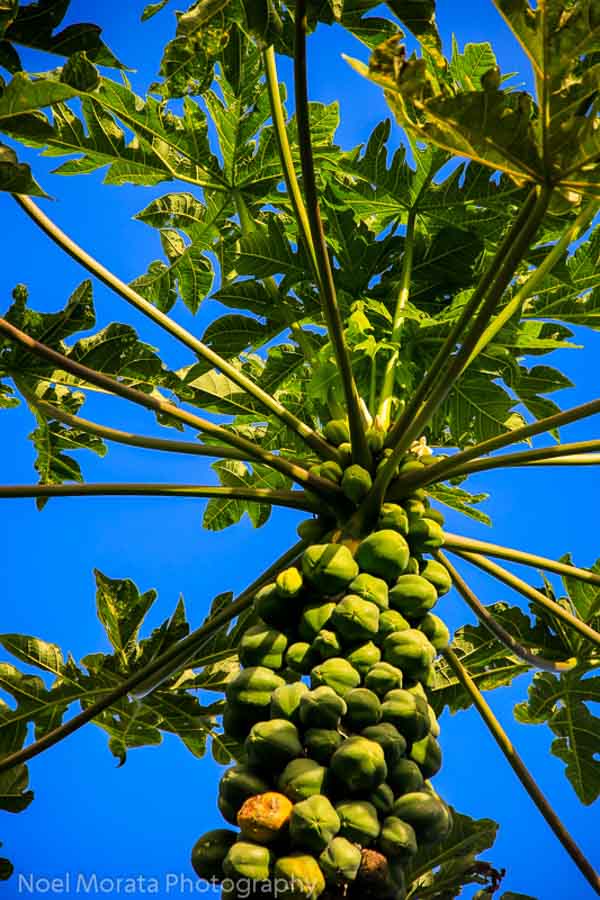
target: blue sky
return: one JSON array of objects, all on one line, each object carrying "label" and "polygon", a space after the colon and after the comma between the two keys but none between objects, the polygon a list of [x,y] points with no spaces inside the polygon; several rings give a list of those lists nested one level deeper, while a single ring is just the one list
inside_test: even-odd
[{"label": "blue sky", "polygon": [[[201,531],[202,504],[188,499],[87,499],[54,501],[39,515],[32,501],[5,502],[2,508],[3,631],[32,634],[57,643],[76,658],[108,646],[95,612],[92,568],[97,567],[110,577],[131,577],[142,590],[157,587],[160,596],[147,620],[149,629],[168,616],[183,593],[192,625],[201,623],[212,597],[224,590],[239,591],[289,545],[297,514],[278,511],[268,526],[255,533],[247,522],[217,535]],[[141,875],[165,878],[165,873],[189,873],[189,849],[202,832],[221,823],[215,804],[217,767],[210,759],[195,760],[176,739],[167,739],[162,747],[132,751],[124,768],[117,769],[101,730],[89,726],[30,764],[35,803],[18,817],[0,813],[0,838],[18,873],[49,877],[79,872],[115,878]],[[496,819],[502,825],[496,845],[484,858],[508,871],[503,888],[547,900],[585,900],[594,896],[529,801],[474,712],[441,718],[445,764],[435,783],[441,794],[463,813]],[[486,508],[494,520],[495,541],[557,557],[571,549],[580,565],[595,561],[599,488],[594,469],[514,471],[472,478],[473,488],[494,491]],[[172,188],[101,188],[101,174],[72,180],[48,175],[57,162],[29,154],[35,173],[56,202],[44,205],[61,226],[127,281],[138,275],[161,253],[157,233],[131,218],[151,200]],[[7,195],[0,195],[3,261],[0,271],[0,306],[7,307],[14,284],[26,282],[35,308],[59,308],[86,275],[36,230]],[[380,91],[350,71],[340,57],[341,51],[366,59],[366,50],[338,29],[321,29],[310,43],[311,98],[341,104],[340,143],[346,148],[364,140],[387,110]],[[544,729],[515,725],[511,707],[524,697],[527,681],[491,694],[492,705],[584,851],[593,856],[598,816],[581,806],[563,776],[563,765],[549,754],[550,736]],[[143,26],[138,21],[143,4],[73,0],[70,21],[95,20],[104,27],[106,41],[125,62],[140,69],[130,77],[140,92],[157,71],[161,47],[174,28],[169,11]],[[82,460],[89,481],[211,481],[210,468],[200,459],[161,455],[114,445],[103,462],[90,455]],[[454,30],[460,42],[492,40],[502,69],[530,76],[517,46],[489,1],[460,4],[440,0],[439,19],[447,48]],[[25,438],[33,426],[28,412],[22,410],[1,414],[2,483],[34,482],[32,449]],[[552,360],[578,386],[561,394],[560,405],[569,406],[594,396],[600,337],[590,331],[576,335],[586,350],[557,353]],[[186,354],[99,284],[94,290],[99,322],[128,321],[174,365],[186,362]],[[85,408],[89,417],[148,434],[154,427],[151,415],[123,404],[94,398]],[[469,579],[486,602],[519,599],[474,573]],[[200,335],[215,311],[208,302],[195,320],[179,305],[178,320]],[[444,600],[441,612],[454,627],[470,619],[454,593]],[[487,529],[449,515],[449,529],[488,538]],[[597,437],[597,419],[569,428],[571,440]],[[4,888],[6,896],[17,896],[17,881]],[[280,71],[288,79],[291,66],[284,60]]]}]

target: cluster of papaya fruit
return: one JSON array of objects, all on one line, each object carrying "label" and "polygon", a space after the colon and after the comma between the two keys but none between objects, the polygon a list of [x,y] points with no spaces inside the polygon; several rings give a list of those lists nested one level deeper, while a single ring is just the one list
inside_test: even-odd
[{"label": "cluster of papaya fruit", "polygon": [[[449,643],[448,629],[431,610],[452,585],[445,567],[425,555],[443,544],[442,518],[421,493],[383,505],[374,531],[352,544],[318,542],[306,547],[299,566],[288,568],[255,594],[254,605],[259,622],[245,631],[239,646],[240,672],[227,686],[223,731],[244,746],[243,760],[225,772],[220,782],[218,806],[224,818],[240,830],[218,829],[201,837],[193,849],[192,863],[199,877],[223,884],[222,897],[230,900],[264,893],[269,890],[289,900],[332,900],[339,897],[401,900],[405,893],[405,867],[420,845],[444,839],[451,826],[451,813],[429,783],[441,766],[438,723],[426,695],[432,682],[434,658]],[[298,530],[304,534],[316,524],[313,519]]]}]

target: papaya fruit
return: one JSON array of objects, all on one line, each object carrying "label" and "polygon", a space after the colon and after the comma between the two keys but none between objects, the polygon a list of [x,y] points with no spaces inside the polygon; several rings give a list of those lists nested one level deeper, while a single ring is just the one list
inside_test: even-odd
[{"label": "papaya fruit", "polygon": [[318,853],[322,852],[330,841],[339,833],[341,824],[339,816],[328,798],[324,795],[314,795],[295,804],[292,810],[290,822],[290,834],[292,845],[308,851]]},{"label": "papaya fruit", "polygon": [[303,695],[309,691],[308,687],[303,681],[299,681],[292,684],[286,684],[276,689],[272,695],[270,707],[270,718],[279,719],[286,719],[292,721],[296,725],[299,721],[299,712],[300,702]]},{"label": "papaya fruit", "polygon": [[286,666],[290,669],[303,675],[307,675],[318,660],[317,656],[311,645],[306,642],[296,642],[288,647],[285,657]]},{"label": "papaya fruit", "polygon": [[332,756],[330,764],[330,769],[337,781],[350,794],[374,789],[386,779],[387,771],[384,752],[379,744],[362,736],[354,736],[345,740]]},{"label": "papaya fruit", "polygon": [[336,809],[341,824],[339,832],[341,836],[354,843],[363,846],[368,846],[376,840],[380,832],[380,824],[375,806],[369,802],[360,800],[354,801],[344,801],[337,804]]},{"label": "papaya fruit", "polygon": [[303,641],[312,642],[321,630],[327,627],[336,606],[335,601],[321,601],[312,601],[305,606],[300,622],[299,634]]},{"label": "papaya fruit", "polygon": [[421,517],[411,521],[408,538],[408,541],[412,551],[418,553],[423,553],[430,552],[437,549],[443,545],[444,541],[444,535],[442,527],[436,522],[429,518]]},{"label": "papaya fruit", "polygon": [[414,830],[419,843],[427,843],[443,839],[450,829],[451,823],[447,808],[438,797],[431,793],[422,790],[405,794],[396,800],[393,810],[393,815],[412,826]]},{"label": "papaya fruit", "polygon": [[324,766],[328,766],[332,756],[336,749],[340,746],[344,739],[343,735],[338,731],[333,729],[317,728],[309,728],[304,735],[304,745],[307,756]]},{"label": "papaya fruit", "polygon": [[396,796],[421,790],[423,786],[424,781],[422,773],[418,765],[411,759],[403,759],[396,760],[395,764],[389,767],[388,776],[388,783]]},{"label": "papaya fruit", "polygon": [[317,543],[325,532],[327,527],[321,519],[310,518],[299,523],[296,529],[298,535],[301,539],[311,543]]},{"label": "papaya fruit", "polygon": [[432,736],[436,738],[439,737],[441,730],[434,710],[428,703],[428,712],[430,723],[430,732]]},{"label": "papaya fruit", "polygon": [[399,577],[389,593],[390,607],[399,611],[407,618],[419,618],[431,610],[438,600],[437,592],[432,583],[419,575],[413,574],[404,574]]},{"label": "papaya fruit", "polygon": [[395,798],[394,793],[392,789],[386,781],[370,793],[370,801],[376,809],[380,817],[389,815],[392,811]]},{"label": "papaya fruit", "polygon": [[380,530],[390,529],[396,531],[405,537],[409,534],[409,523],[408,516],[405,510],[401,505],[393,503],[383,503],[376,526]]},{"label": "papaya fruit", "polygon": [[440,746],[434,735],[428,734],[425,738],[412,744],[410,755],[410,759],[414,761],[418,766],[425,780],[430,779],[438,773],[442,765],[442,755]]},{"label": "papaya fruit", "polygon": [[378,847],[387,857],[408,860],[417,853],[417,841],[415,831],[411,825],[394,816],[390,816],[383,821],[378,843]]},{"label": "papaya fruit", "polygon": [[347,712],[344,718],[344,726],[351,731],[358,732],[369,726],[377,724],[381,717],[381,704],[376,694],[365,688],[355,688],[347,693],[345,697],[345,701],[347,705]]},{"label": "papaya fruit", "polygon": [[350,465],[352,461],[352,446],[350,442],[345,441],[338,446],[338,452],[340,456],[340,462],[343,468],[344,468]]},{"label": "papaya fruit", "polygon": [[381,651],[372,640],[358,645],[348,652],[346,657],[348,661],[359,674],[363,679],[372,668],[376,664],[381,660]]},{"label": "papaya fruit", "polygon": [[275,689],[285,684],[284,680],[269,668],[258,666],[244,669],[231,681],[227,684],[226,691],[227,701],[235,706],[266,710],[270,703],[271,695]]},{"label": "papaya fruit", "polygon": [[303,749],[298,732],[294,724],[284,719],[271,719],[254,724],[244,745],[249,765],[267,771],[282,770],[288,762],[295,758],[303,755]]},{"label": "papaya fruit", "polygon": [[274,867],[274,880],[277,887],[277,897],[283,900],[317,900],[325,890],[326,885],[323,873],[314,857],[300,853],[293,853],[276,860]]},{"label": "papaya fruit", "polygon": [[412,575],[419,575],[421,566],[419,558],[411,555],[409,560],[405,574]]},{"label": "papaya fruit", "polygon": [[285,768],[279,778],[277,784],[280,791],[293,802],[298,802],[316,794],[322,794],[327,773],[327,769],[314,760],[306,758],[299,758],[291,761]]},{"label": "papaya fruit", "polygon": [[403,886],[399,884],[393,875],[390,864],[385,856],[378,851],[371,848],[364,848],[361,852],[361,865],[350,895],[351,900],[362,900],[367,897],[371,900],[404,900],[406,893]]},{"label": "papaya fruit", "polygon": [[338,634],[333,630],[321,629],[312,642],[311,647],[315,655],[321,662],[331,658],[339,657],[342,652],[342,646]]},{"label": "papaya fruit", "polygon": [[409,454],[404,462],[399,466],[399,475],[405,475],[411,473],[423,471],[425,467],[420,460],[411,454]]},{"label": "papaya fruit", "polygon": [[349,643],[366,641],[378,634],[379,626],[379,609],[374,603],[351,594],[347,594],[337,604],[331,616],[331,625],[341,637],[345,641]]},{"label": "papaya fruit", "polygon": [[428,613],[420,620],[418,628],[423,632],[430,642],[433,647],[438,651],[445,649],[450,643],[450,632],[442,619],[432,613]]},{"label": "papaya fruit", "polygon": [[358,506],[370,491],[372,486],[372,480],[370,472],[356,463],[347,467],[344,471],[341,480],[341,487],[344,494],[351,502]]},{"label": "papaya fruit", "polygon": [[236,841],[230,848],[223,862],[223,870],[225,875],[232,879],[237,880],[241,879],[258,882],[268,881],[272,859],[271,853],[267,847],[248,841]]},{"label": "papaya fruit", "polygon": [[288,797],[280,793],[270,791],[249,798],[245,801],[237,815],[237,822],[243,839],[258,843],[267,845],[275,842],[280,836],[289,823],[293,806]]},{"label": "papaya fruit", "polygon": [[199,878],[208,881],[220,881],[223,877],[223,862],[230,848],[237,840],[239,834],[229,829],[216,829],[208,832],[198,839],[192,850],[191,861],[192,866]]},{"label": "papaya fruit", "polygon": [[409,629],[390,634],[386,637],[383,646],[383,660],[401,669],[405,675],[412,676],[416,679],[421,680],[422,672],[433,663],[436,653],[435,649],[424,634],[416,629]]},{"label": "papaya fruit", "polygon": [[371,690],[381,699],[390,691],[402,688],[403,684],[403,675],[402,671],[386,662],[378,662],[370,668],[365,677],[365,687]]},{"label": "papaya fruit", "polygon": [[260,619],[273,628],[286,633],[297,626],[302,610],[300,603],[282,601],[277,585],[274,581],[260,589],[254,596],[254,607]]},{"label": "papaya fruit", "polygon": [[440,511],[432,507],[428,507],[424,513],[424,517],[432,520],[438,524],[443,527],[445,523],[445,518],[444,514]]},{"label": "papaya fruit", "polygon": [[389,772],[404,755],[407,748],[407,742],[394,725],[389,722],[380,722],[379,724],[365,728],[362,732],[362,736],[376,743],[382,748],[388,772],[388,781],[389,779]]},{"label": "papaya fruit", "polygon": [[348,585],[348,593],[355,595],[376,605],[381,611],[386,610],[389,606],[387,583],[382,579],[366,573],[361,573]]},{"label": "papaya fruit", "polygon": [[355,880],[361,863],[361,849],[344,837],[338,836],[332,839],[319,858],[319,865],[325,877],[327,883],[333,886],[339,886]]},{"label": "papaya fruit", "polygon": [[300,702],[299,715],[301,723],[306,729],[316,728],[329,730],[338,728],[341,721],[342,716],[346,714],[347,708],[345,701],[330,687],[324,685],[314,689],[303,695]]},{"label": "papaya fruit", "polygon": [[419,741],[429,733],[429,717],[426,702],[406,690],[402,689],[392,691],[385,695],[381,709],[382,721],[393,724],[406,739],[411,742]]},{"label": "papaya fruit", "polygon": [[420,520],[425,515],[426,509],[425,505],[422,500],[414,497],[407,497],[403,499],[402,504],[409,518],[409,534],[413,523]]},{"label": "papaya fruit", "polygon": [[322,595],[334,595],[344,590],[351,581],[357,576],[359,571],[358,566],[349,549],[345,545],[330,543],[326,544],[313,544],[304,551],[302,558],[302,570],[304,575]]},{"label": "papaya fruit", "polygon": [[326,423],[323,429],[323,433],[327,441],[337,447],[341,444],[346,443],[350,441],[350,432],[348,424],[344,419],[333,419]]},{"label": "papaya fruit", "polygon": [[246,629],[241,638],[238,651],[240,661],[244,667],[262,666],[275,670],[279,669],[283,666],[284,654],[288,644],[287,638],[283,633],[272,628],[265,623],[261,622]]},{"label": "papaya fruit", "polygon": [[359,544],[356,557],[360,570],[384,579],[389,583],[394,581],[403,573],[406,568],[410,554],[409,546],[404,538],[397,532],[390,529],[384,529],[372,533]]},{"label": "papaya fruit", "polygon": [[226,734],[239,742],[243,742],[249,733],[252,726],[262,719],[266,713],[263,707],[253,707],[241,706],[230,702],[226,704],[223,714],[223,729]]},{"label": "papaya fruit", "polygon": [[234,809],[232,805],[227,802],[222,796],[218,796],[217,801],[217,805],[218,809],[225,821],[233,825],[237,825],[237,810]]},{"label": "papaya fruit", "polygon": [[269,790],[269,785],[264,779],[246,765],[238,764],[226,770],[222,776],[219,785],[219,795],[233,811],[233,824],[235,824],[237,814],[245,801],[250,797],[265,793]]},{"label": "papaya fruit", "polygon": [[378,638],[383,641],[390,634],[405,630],[410,629],[410,624],[398,610],[387,609],[380,614],[379,623],[379,629]]},{"label": "papaya fruit", "polygon": [[431,582],[435,587],[439,597],[443,596],[449,592],[452,586],[451,576],[443,565],[436,560],[428,559],[422,567],[420,572],[421,576]]},{"label": "papaya fruit", "polygon": [[329,460],[320,465],[320,476],[337,484],[339,484],[342,479],[344,472],[341,466],[335,461]]},{"label": "papaya fruit", "polygon": [[385,443],[385,431],[376,424],[367,429],[366,437],[371,453],[381,453],[383,446]]},{"label": "papaya fruit", "polygon": [[300,594],[303,588],[303,578],[299,570],[294,566],[281,571],[277,576],[275,582],[278,594],[284,599],[296,597]]},{"label": "papaya fruit", "polygon": [[361,679],[359,674],[346,659],[339,657],[328,659],[313,668],[310,674],[312,688],[327,686],[334,690],[343,699],[353,688],[356,688],[360,683]]}]

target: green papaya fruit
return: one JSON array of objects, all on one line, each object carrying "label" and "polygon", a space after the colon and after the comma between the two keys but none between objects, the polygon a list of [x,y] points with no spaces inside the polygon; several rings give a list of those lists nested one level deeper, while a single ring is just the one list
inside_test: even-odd
[{"label": "green papaya fruit", "polygon": [[383,749],[379,744],[362,736],[357,736],[346,739],[333,755],[330,764],[330,769],[337,780],[350,794],[374,789],[386,779],[387,769]]},{"label": "green papaya fruit", "polygon": [[433,735],[429,734],[424,738],[412,744],[410,753],[410,757],[419,767],[424,779],[429,779],[436,775],[440,770],[442,765],[442,757],[441,748],[438,742]]},{"label": "green papaya fruit", "polygon": [[419,558],[412,555],[409,559],[408,565],[405,574],[412,575],[416,575],[420,574],[420,567],[421,569]]},{"label": "green papaya fruit", "polygon": [[219,785],[219,797],[233,810],[234,820],[245,801],[250,797],[267,792],[269,788],[268,783],[254,771],[245,765],[237,764],[223,772]]},{"label": "green papaya fruit", "polygon": [[439,737],[441,731],[435,712],[432,707],[428,703],[428,710],[430,725],[430,732],[433,737]]},{"label": "green papaya fruit", "polygon": [[444,566],[436,560],[428,559],[422,567],[420,572],[421,576],[431,582],[435,587],[439,597],[443,596],[449,592],[452,586],[452,582],[450,574]]},{"label": "green papaya fruit", "polygon": [[390,634],[386,637],[383,646],[383,660],[401,669],[405,675],[410,675],[420,679],[422,671],[432,664],[436,655],[435,649],[424,634],[416,629],[409,629]]},{"label": "green papaya fruit", "polygon": [[350,442],[344,442],[338,446],[338,452],[340,456],[340,462],[343,468],[344,468],[350,465],[352,461],[352,446]]},{"label": "green papaya fruit", "polygon": [[283,666],[284,654],[287,647],[288,641],[285,635],[262,622],[248,628],[244,632],[239,644],[238,654],[241,664],[246,667],[263,666],[270,669],[277,670]]},{"label": "green papaya fruit", "polygon": [[398,504],[390,503],[384,503],[381,508],[377,524],[378,530],[385,530],[390,529],[399,532],[402,536],[407,537],[409,530],[409,523],[408,516],[403,507]]},{"label": "green papaya fruit", "polygon": [[264,710],[269,706],[272,692],[284,684],[284,680],[270,669],[265,667],[258,666],[244,669],[231,681],[227,684],[226,691],[227,701],[233,705]]},{"label": "green papaya fruit", "polygon": [[298,732],[294,724],[284,719],[272,719],[254,724],[244,745],[249,765],[267,771],[282,770],[288,762],[295,758],[303,755],[303,748],[299,738]]},{"label": "green papaya fruit", "polygon": [[388,783],[384,782],[380,786],[370,793],[370,801],[375,807],[380,817],[384,817],[390,814],[393,808],[394,800],[394,793]]},{"label": "green papaya fruit", "polygon": [[444,541],[444,533],[442,528],[438,523],[431,519],[422,517],[411,521],[410,530],[409,529],[408,541],[412,551],[418,553],[425,553],[434,551],[443,545]]},{"label": "green papaya fruit", "polygon": [[265,710],[261,707],[252,707],[242,706],[232,703],[227,703],[223,713],[223,730],[230,737],[239,742],[243,742],[249,733],[252,726],[265,717]]},{"label": "green papaya fruit", "polygon": [[315,544],[306,549],[302,557],[302,570],[304,575],[322,595],[334,595],[345,589],[350,582],[357,576],[359,568],[347,546],[340,544],[329,543],[327,544]]},{"label": "green papaya fruit", "polygon": [[285,599],[295,597],[300,594],[303,588],[303,577],[299,570],[295,567],[288,567],[277,575],[275,583],[280,596]]},{"label": "green papaya fruit", "polygon": [[342,652],[342,646],[339,637],[335,631],[326,629],[321,629],[314,639],[311,645],[313,651],[317,658],[321,661],[340,656]]},{"label": "green papaya fruit", "polygon": [[333,729],[317,728],[309,728],[304,735],[304,745],[307,755],[324,766],[328,766],[335,750],[341,745],[344,739],[343,735],[338,731]]},{"label": "green papaya fruit", "polygon": [[413,523],[421,519],[425,514],[427,510],[425,505],[422,500],[414,497],[407,497],[403,499],[402,504],[409,518],[409,534],[412,527]]},{"label": "green papaya fruit", "polygon": [[347,712],[346,702],[330,687],[324,685],[310,691],[301,698],[299,714],[302,725],[307,729],[313,728],[330,730],[338,728],[342,717]]},{"label": "green papaya fruit", "polygon": [[425,467],[420,460],[411,454],[409,454],[406,459],[399,468],[399,474],[404,475],[416,472],[421,472]]},{"label": "green papaya fruit", "polygon": [[394,633],[405,630],[410,629],[410,623],[403,617],[401,613],[396,610],[388,609],[380,614],[379,623],[379,632],[378,639],[384,641],[387,636]]},{"label": "green papaya fruit", "polygon": [[390,691],[384,698],[381,709],[383,722],[388,722],[394,725],[407,740],[412,742],[420,740],[429,733],[429,717],[426,702],[403,689]]},{"label": "green papaya fruit", "polygon": [[337,447],[341,444],[346,443],[350,441],[350,432],[348,424],[344,419],[333,419],[326,423],[323,429],[323,433],[327,441]]},{"label": "green papaya fruit", "polygon": [[380,832],[380,824],[375,806],[369,802],[360,800],[354,801],[344,801],[337,804],[336,809],[341,823],[340,835],[353,843],[363,846],[368,846],[376,840]]},{"label": "green papaya fruit", "polygon": [[382,748],[388,771],[388,779],[389,777],[389,772],[404,755],[407,748],[407,742],[394,725],[389,722],[380,722],[379,724],[365,728],[362,732],[362,736],[376,743]]},{"label": "green papaya fruit", "polygon": [[336,606],[335,601],[324,601],[314,601],[306,605],[301,617],[299,632],[301,638],[305,641],[312,642],[321,630],[327,627]]},{"label": "green papaya fruit", "polygon": [[424,513],[424,517],[432,520],[436,522],[443,527],[445,523],[445,518],[444,514],[440,511],[432,507],[428,507]]},{"label": "green papaya fruit", "polygon": [[400,669],[385,662],[378,662],[370,668],[365,677],[365,687],[374,692],[379,698],[383,698],[389,691],[402,688],[403,684],[403,674]]},{"label": "green papaya fruit", "polygon": [[363,599],[373,603],[382,611],[386,610],[389,606],[387,583],[382,579],[366,573],[361,573],[348,585],[348,593],[358,596]]},{"label": "green papaya fruit", "polygon": [[377,454],[383,450],[386,436],[386,433],[381,428],[374,425],[367,429],[366,436],[368,446],[372,453]]},{"label": "green papaya fruit", "polygon": [[254,596],[254,607],[260,619],[272,627],[284,632],[296,627],[303,609],[299,603],[282,601],[277,585],[274,581],[260,589]]},{"label": "green papaya fruit", "polygon": [[318,659],[310,643],[305,642],[296,642],[288,647],[285,657],[286,666],[290,669],[303,675],[307,675],[318,660]]},{"label": "green papaya fruit", "polygon": [[450,816],[446,807],[438,797],[426,791],[418,791],[405,794],[396,800],[393,811],[394,816],[411,825],[415,831],[418,843],[442,840],[447,834],[451,826]]},{"label": "green papaya fruit", "polygon": [[450,641],[450,632],[442,619],[431,613],[427,613],[421,620],[418,627],[425,635],[436,650],[441,651],[449,645]]},{"label": "green papaya fruit", "polygon": [[326,660],[312,669],[310,675],[312,688],[327,686],[334,690],[340,697],[345,698],[348,692],[360,684],[361,679],[359,674],[346,659],[339,657]]},{"label": "green papaya fruit", "polygon": [[358,506],[370,491],[372,486],[372,480],[370,472],[357,464],[349,465],[344,471],[341,481],[341,487],[344,494],[351,502]]},{"label": "green papaya fruit", "polygon": [[311,759],[299,758],[288,763],[278,780],[277,784],[280,791],[287,797],[295,803],[314,795],[323,793],[323,789],[328,769]]},{"label": "green papaya fruit", "polygon": [[344,472],[341,466],[335,461],[328,460],[320,466],[320,476],[337,484],[339,484],[342,479]]},{"label": "green papaya fruit", "polygon": [[394,581],[403,573],[406,568],[410,554],[409,546],[404,538],[398,533],[390,529],[384,529],[372,533],[360,543],[356,555],[356,559],[361,571],[383,578],[389,583]]},{"label": "green papaya fruit", "polygon": [[293,846],[316,853],[322,852],[330,841],[339,833],[341,824],[339,816],[328,798],[324,795],[314,795],[295,804],[293,808],[290,823],[290,836]]},{"label": "green papaya fruit", "polygon": [[277,886],[277,892],[276,896],[282,900],[317,900],[325,890],[326,885],[322,871],[317,862],[312,856],[299,853],[292,853],[277,860],[274,867],[274,880]]},{"label": "green papaya fruit", "polygon": [[237,841],[229,850],[223,862],[224,874],[233,879],[246,879],[251,881],[262,882],[268,880],[270,872],[272,858],[271,853],[267,847],[248,841]]},{"label": "green papaya fruit", "polygon": [[265,845],[274,844],[285,831],[289,823],[293,806],[289,798],[280,793],[271,791],[248,798],[243,805],[237,815],[237,821],[243,839]]},{"label": "green papaya fruit", "polygon": [[394,765],[389,768],[388,775],[388,782],[396,796],[421,790],[424,782],[423,776],[419,767],[413,760],[407,759],[398,759]]},{"label": "green papaya fruit", "polygon": [[358,645],[348,652],[346,657],[348,661],[363,679],[367,674],[381,659],[381,650],[371,641],[369,641]]},{"label": "green papaya fruit", "polygon": [[237,810],[234,809],[232,805],[227,802],[222,796],[218,796],[217,803],[218,809],[225,821],[233,825],[237,825]]},{"label": "green papaya fruit", "polygon": [[[223,862],[231,846],[236,842],[238,834],[230,829],[215,829],[206,833],[197,841],[192,850],[191,863],[194,870],[201,879],[209,881],[220,881],[223,877]],[[360,863],[360,851],[359,853],[359,865]]]},{"label": "green papaya fruit", "polygon": [[377,724],[381,717],[381,706],[378,696],[371,691],[365,688],[356,688],[346,694],[345,699],[347,706],[347,713],[343,720],[345,728],[355,732],[359,732],[369,726]]},{"label": "green papaya fruit", "polygon": [[301,681],[290,684],[286,684],[276,689],[272,695],[270,707],[270,717],[276,719],[287,719],[297,724],[299,720],[299,712],[300,702],[303,695],[308,692],[308,686]]},{"label": "green papaya fruit", "polygon": [[344,837],[339,836],[332,839],[319,858],[319,865],[325,877],[327,883],[333,886],[339,886],[355,880],[361,863],[361,850]]},{"label": "green papaya fruit", "polygon": [[390,816],[383,821],[378,843],[378,847],[387,857],[408,860],[417,853],[417,842],[415,832],[411,825],[394,816]]},{"label": "green papaya fruit", "polygon": [[438,600],[437,591],[431,583],[420,575],[410,574],[404,574],[399,577],[389,593],[389,600],[391,608],[396,609],[408,618],[419,618],[431,610]]},{"label": "green papaya fruit", "polygon": [[378,634],[379,624],[379,608],[374,604],[355,595],[347,594],[337,604],[331,616],[331,625],[340,635],[343,640],[349,643],[366,641]]},{"label": "green papaya fruit", "polygon": [[326,525],[321,519],[310,518],[299,523],[296,529],[298,535],[301,539],[311,543],[317,543],[325,532],[326,530]]}]

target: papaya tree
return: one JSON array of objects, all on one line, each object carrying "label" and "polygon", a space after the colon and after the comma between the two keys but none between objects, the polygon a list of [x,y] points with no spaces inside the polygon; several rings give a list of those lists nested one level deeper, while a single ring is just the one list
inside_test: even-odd
[{"label": "papaya tree", "polygon": [[[0,189],[4,192],[3,229],[22,214],[88,274],[58,312],[38,311],[20,282],[0,319],[0,406],[31,411],[38,483],[0,486],[0,499],[34,498],[40,511],[56,498],[137,495],[193,498],[204,503],[204,527],[218,532],[247,518],[259,529],[278,507],[303,513],[287,550],[235,597],[224,587],[193,628],[182,604],[146,638],[138,635],[156,594],[96,571],[97,611],[113,650],[74,660],[42,636],[2,634],[0,729],[0,808],[18,813],[32,802],[27,764],[91,722],[106,731],[116,758],[175,733],[198,758],[208,750],[224,770],[214,793],[223,827],[190,838],[191,870],[230,900],[276,891],[286,898],[451,898],[467,888],[483,899],[499,894],[503,873],[478,856],[494,843],[495,822],[472,819],[449,806],[435,788],[444,743],[439,716],[474,708],[526,792],[591,891],[600,894],[600,879],[513,745],[485,695],[525,674],[529,693],[514,711],[520,723],[547,723],[575,794],[588,806],[599,797],[599,725],[588,704],[600,699],[594,671],[600,658],[600,564],[576,566],[577,537],[559,560],[448,530],[443,512],[490,524],[468,478],[497,469],[553,467],[592,467],[600,463],[600,440],[569,441],[562,429],[600,413],[600,398],[563,409],[546,395],[571,385],[560,369],[531,360],[569,346],[572,326],[597,327],[600,282],[596,217],[600,204],[600,12],[592,0],[491,0],[527,57],[533,74],[531,93],[499,68],[490,43],[443,49],[433,0],[199,0],[177,15],[176,33],[164,49],[159,76],[143,98],[133,91],[123,66],[91,23],[63,25],[70,0],[1,0]],[[104,170],[107,185],[169,186],[136,215],[159,232],[163,256],[128,284],[50,218],[45,190],[31,165],[31,148],[63,159],[57,174],[79,176]],[[307,45],[316,29],[345,28],[349,49],[363,43],[362,61],[348,54],[349,72],[382,93],[403,138],[394,144],[390,121],[380,121],[364,144],[346,151],[336,143],[337,111],[311,100]],[[118,443],[172,459],[182,454],[212,460],[211,484],[91,482],[84,477],[79,450],[103,456]],[[177,343],[185,361],[173,366],[128,323],[97,324],[93,292],[97,281]],[[92,396],[94,409],[141,408],[147,416],[146,434],[82,414]],[[451,592],[465,604],[468,623],[449,632],[440,600]],[[484,603],[472,586],[477,569],[510,601]],[[22,68],[31,51],[54,54],[59,66],[42,72]],[[293,114],[277,69],[283,58],[293,65]],[[214,300],[204,333],[180,323]],[[160,0],[139,11],[149,21],[171,4]],[[567,497],[557,492],[562,516],[572,515]],[[11,878],[12,864],[1,860],[0,878]]]}]

